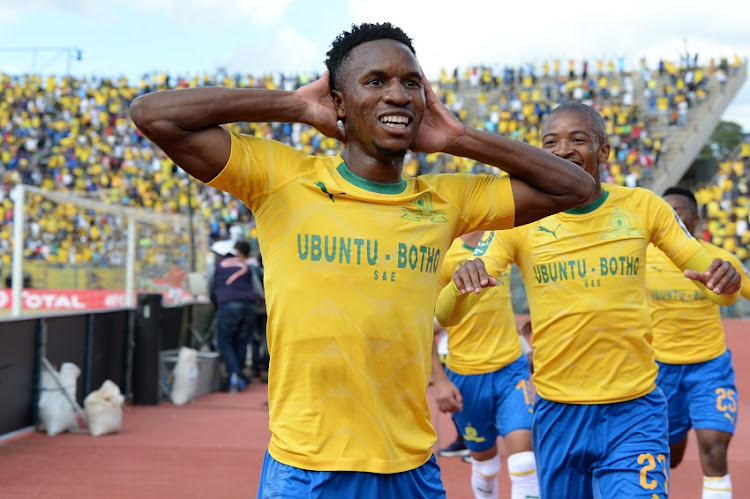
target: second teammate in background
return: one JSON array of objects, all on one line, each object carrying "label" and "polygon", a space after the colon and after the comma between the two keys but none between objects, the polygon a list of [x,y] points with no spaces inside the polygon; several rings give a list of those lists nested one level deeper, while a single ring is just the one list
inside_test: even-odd
[{"label": "second teammate in background", "polygon": [[518,266],[526,287],[533,330],[535,403],[533,429],[533,440],[542,497],[608,498],[666,498],[668,494],[669,450],[667,439],[667,404],[663,393],[656,385],[657,367],[654,360],[645,284],[646,249],[652,241],[713,301],[730,304],[739,296],[740,278],[731,263],[713,259],[687,231],[666,202],[648,190],[601,184],[599,168],[610,157],[604,120],[594,109],[579,103],[566,103],[554,109],[543,125],[543,148],[582,167],[597,180],[597,189],[589,200],[577,207],[507,231],[497,231],[482,259],[467,261],[440,294],[436,314],[443,325],[457,324],[475,305],[483,288],[493,284],[487,274],[498,275],[512,262]]},{"label": "second teammate in background", "polygon": [[[727,450],[736,426],[739,404],[731,353],[726,346],[719,305],[707,300],[666,256],[662,251],[652,245],[648,247],[646,277],[653,332],[653,345],[659,369],[656,383],[664,392],[668,402],[670,458],[671,467],[675,467],[682,461],[686,448],[688,431],[692,426],[696,433],[700,460],[703,471],[703,499],[731,499],[732,487],[728,467]],[[663,197],[671,205],[690,233],[694,234],[700,221],[696,198],[691,191],[676,186],[666,190]],[[714,257],[730,261],[738,269],[742,269],[742,264],[734,254],[701,239],[700,244]],[[740,272],[742,280],[741,295],[750,301],[750,280],[745,272]]]},{"label": "second teammate in background", "polygon": [[[476,499],[489,499],[498,497],[498,483],[497,476],[502,468],[497,443],[498,436],[503,437],[511,486],[511,499],[535,498],[539,496],[535,458],[532,450],[531,433],[533,402],[529,364],[522,350],[510,298],[510,264],[494,278],[496,285],[483,292],[478,302],[460,323],[446,328],[448,336],[448,354],[445,361],[446,370],[441,369],[437,351],[433,352],[432,380],[436,402],[441,411],[450,412],[471,453],[471,485]],[[450,276],[466,258],[465,249],[457,245],[458,239],[446,255],[441,273]],[[480,240],[473,254],[479,254],[487,249],[492,233],[487,231],[487,237]]]}]

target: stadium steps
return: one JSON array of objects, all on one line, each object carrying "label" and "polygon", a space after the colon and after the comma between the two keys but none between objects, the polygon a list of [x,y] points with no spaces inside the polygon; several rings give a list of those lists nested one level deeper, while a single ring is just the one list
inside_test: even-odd
[{"label": "stadium steps", "polygon": [[[663,146],[658,165],[653,170],[653,176],[650,182],[642,185],[659,193],[669,186],[677,184],[687,171],[696,157],[719,123],[721,117],[738,93],[747,78],[747,60],[735,71],[731,70],[724,87],[713,77],[709,86],[707,99],[688,113],[688,125],[684,127],[668,126],[653,120],[649,125],[649,133],[653,136],[659,135],[662,139]],[[470,88],[464,87],[458,89],[456,93],[463,101],[467,114],[466,122],[476,126],[475,120],[479,118],[479,96],[483,91],[479,88]],[[645,83],[639,71],[632,71],[632,76],[634,100],[642,116],[650,116],[645,98]],[[505,84],[486,92],[486,100],[488,105],[499,102],[501,93],[509,91]],[[554,98],[560,98],[556,84],[552,93]],[[667,81],[666,75],[662,80]]]},{"label": "stadium steps", "polygon": [[656,192],[661,192],[671,185],[676,185],[687,171],[719,123],[722,115],[734,99],[747,79],[747,60],[737,69],[736,74],[730,74],[723,88],[717,80],[713,77],[708,89],[708,98],[688,114],[688,125],[684,127],[671,127],[664,125],[652,126],[651,133],[660,133],[663,139],[664,148],[660,157],[658,167],[654,168],[653,180],[644,186]]}]

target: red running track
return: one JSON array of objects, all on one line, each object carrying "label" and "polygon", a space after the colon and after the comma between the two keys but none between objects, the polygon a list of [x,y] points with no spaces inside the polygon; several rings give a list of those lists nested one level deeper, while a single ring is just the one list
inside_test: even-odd
[{"label": "red running track", "polygon": [[[0,441],[0,498],[87,498],[96,497],[119,498],[231,498],[255,496],[261,464],[269,437],[266,386],[256,382],[246,391],[234,396],[223,393],[215,393],[202,397],[192,404],[180,407],[165,403],[155,406],[127,406],[122,430],[120,434],[97,437],[68,433],[49,438],[45,433],[31,432]],[[727,342],[733,353],[740,400],[740,416],[737,432],[730,447],[730,469],[736,498],[750,497],[750,427],[743,422],[750,412],[748,401],[750,390],[750,321],[726,320]],[[671,472],[671,497],[678,499],[700,499],[702,476],[692,433],[685,458],[680,467]],[[469,483],[470,466],[457,458],[439,458],[445,488],[450,499],[471,498]],[[437,448],[451,442],[456,434],[448,415],[434,415],[438,437]],[[500,498],[509,498],[509,479],[504,468],[499,479]]]}]

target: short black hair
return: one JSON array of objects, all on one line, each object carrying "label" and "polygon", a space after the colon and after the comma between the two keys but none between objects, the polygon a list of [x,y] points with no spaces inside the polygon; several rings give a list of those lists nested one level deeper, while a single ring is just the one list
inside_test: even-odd
[{"label": "short black hair", "polygon": [[560,112],[569,111],[573,111],[588,116],[591,120],[592,124],[592,128],[599,142],[599,147],[607,142],[606,123],[604,119],[600,113],[591,107],[579,102],[567,102],[555,107],[550,113],[548,117]]},{"label": "short black hair", "polygon": [[238,241],[234,246],[234,248],[239,252],[243,254],[241,255],[248,256],[250,253],[250,246],[248,242],[244,241]]},{"label": "short black hair", "polygon": [[698,213],[698,204],[696,199],[694,195],[690,190],[677,186],[673,186],[666,189],[663,194],[664,198],[668,195],[680,195],[688,199],[696,210],[696,213]]},{"label": "short black hair", "polygon": [[412,44],[412,39],[401,29],[388,22],[382,23],[363,23],[359,25],[352,25],[350,32],[344,31],[336,37],[327,53],[325,64],[330,74],[330,90],[338,89],[346,61],[352,49],[361,44],[370,41],[384,39],[391,39],[402,43],[408,47],[416,57],[416,52]]}]

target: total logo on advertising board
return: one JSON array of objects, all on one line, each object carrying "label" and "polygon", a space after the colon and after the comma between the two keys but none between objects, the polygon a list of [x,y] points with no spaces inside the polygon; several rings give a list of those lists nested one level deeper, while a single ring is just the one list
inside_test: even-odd
[{"label": "total logo on advertising board", "polygon": [[[22,293],[22,308],[26,310],[80,310],[114,308],[124,307],[126,303],[126,297],[124,292],[117,290],[47,290],[25,289]],[[12,308],[12,290],[7,289],[0,289],[0,310]]]}]

